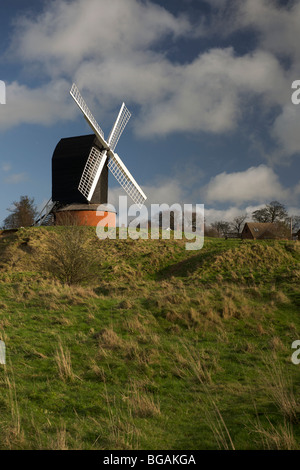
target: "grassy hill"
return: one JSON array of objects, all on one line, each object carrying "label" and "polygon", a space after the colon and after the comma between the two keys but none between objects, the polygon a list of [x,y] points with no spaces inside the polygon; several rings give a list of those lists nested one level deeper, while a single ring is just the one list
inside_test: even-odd
[{"label": "grassy hill", "polygon": [[201,251],[186,251],[183,240],[98,240],[92,227],[24,228],[15,233],[0,237],[0,338],[6,342],[7,366],[0,366],[0,449],[269,449],[300,449],[300,367],[291,362],[291,343],[300,338],[300,262],[300,243],[284,241],[251,241],[207,239]]}]

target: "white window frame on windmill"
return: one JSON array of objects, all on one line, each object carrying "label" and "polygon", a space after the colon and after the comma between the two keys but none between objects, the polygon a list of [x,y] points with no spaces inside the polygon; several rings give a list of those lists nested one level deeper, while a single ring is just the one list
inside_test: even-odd
[{"label": "white window frame on windmill", "polygon": [[4,81],[0,80],[0,104],[6,104],[6,86]]}]

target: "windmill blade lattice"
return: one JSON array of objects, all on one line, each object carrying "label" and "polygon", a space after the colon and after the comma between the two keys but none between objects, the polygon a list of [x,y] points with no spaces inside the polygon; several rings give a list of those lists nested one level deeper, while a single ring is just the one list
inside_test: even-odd
[{"label": "windmill blade lattice", "polygon": [[129,120],[131,116],[131,114],[127,108],[126,107],[124,102],[123,101],[119,114],[115,123],[110,133],[108,141],[110,149],[113,151],[115,150],[117,144],[119,139]]},{"label": "windmill blade lattice", "polygon": [[92,147],[92,148],[82,174],[78,188],[81,193],[90,201],[93,195],[99,177],[101,173],[107,158],[107,151],[99,151],[96,147]]},{"label": "windmill blade lattice", "polygon": [[144,203],[147,198],[146,196],[140,187],[116,153],[114,153],[110,158],[108,164],[109,169],[116,179],[126,192],[140,208]]},{"label": "windmill blade lattice", "polygon": [[125,127],[131,116],[131,114],[123,102],[118,116],[109,136],[108,143],[105,140],[103,131],[96,121],[82,97],[77,87],[73,83],[70,93],[73,98],[83,113],[86,119],[93,130],[103,149],[102,152],[95,147],[92,147],[82,175],[80,181],[78,189],[86,198],[89,202],[91,200],[107,158],[109,158],[108,167],[117,180],[126,192],[140,208],[147,198],[146,196],[120,158],[114,151],[120,137]]},{"label": "windmill blade lattice", "polygon": [[108,149],[108,145],[104,138],[104,133],[89,109],[81,95],[76,85],[74,84],[73,83],[70,93],[76,103],[83,113],[87,121],[92,128],[101,143],[104,148]]}]

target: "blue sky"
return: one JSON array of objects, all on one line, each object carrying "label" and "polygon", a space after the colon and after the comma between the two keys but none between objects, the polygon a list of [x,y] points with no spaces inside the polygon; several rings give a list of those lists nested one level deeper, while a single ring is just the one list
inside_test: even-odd
[{"label": "blue sky", "polygon": [[[248,213],[275,199],[285,204],[292,214],[299,214],[300,190],[299,174],[300,136],[300,107],[291,103],[292,81],[300,79],[300,2],[291,0],[164,0],[56,0],[50,1],[2,0],[0,6],[0,79],[6,83],[7,104],[0,106],[0,224],[8,213],[6,209],[23,194],[33,197],[40,208],[51,196],[51,156],[60,138],[90,133],[90,129],[69,94],[70,87],[74,81],[107,136],[123,99],[133,115],[117,147],[117,151],[148,197],[148,203],[204,203],[207,220],[230,220],[241,213]],[[111,175],[109,199],[115,205],[119,194],[124,194]]]}]

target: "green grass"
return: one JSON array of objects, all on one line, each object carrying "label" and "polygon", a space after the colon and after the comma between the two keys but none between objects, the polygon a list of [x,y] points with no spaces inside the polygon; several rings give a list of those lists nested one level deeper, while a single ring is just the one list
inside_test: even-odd
[{"label": "green grass", "polygon": [[75,285],[69,285],[56,278],[55,264],[47,265],[53,247],[63,243],[69,228],[26,228],[7,237],[0,238],[0,336],[7,346],[7,365],[0,368],[0,449],[269,449],[300,449],[299,408],[300,368],[291,362],[291,343],[300,337],[299,242],[278,241],[244,242],[237,240],[206,239],[201,251],[186,251],[184,240],[97,240],[94,229],[85,227],[82,238],[77,238],[78,250],[81,243],[90,259],[86,267],[90,275]]}]

